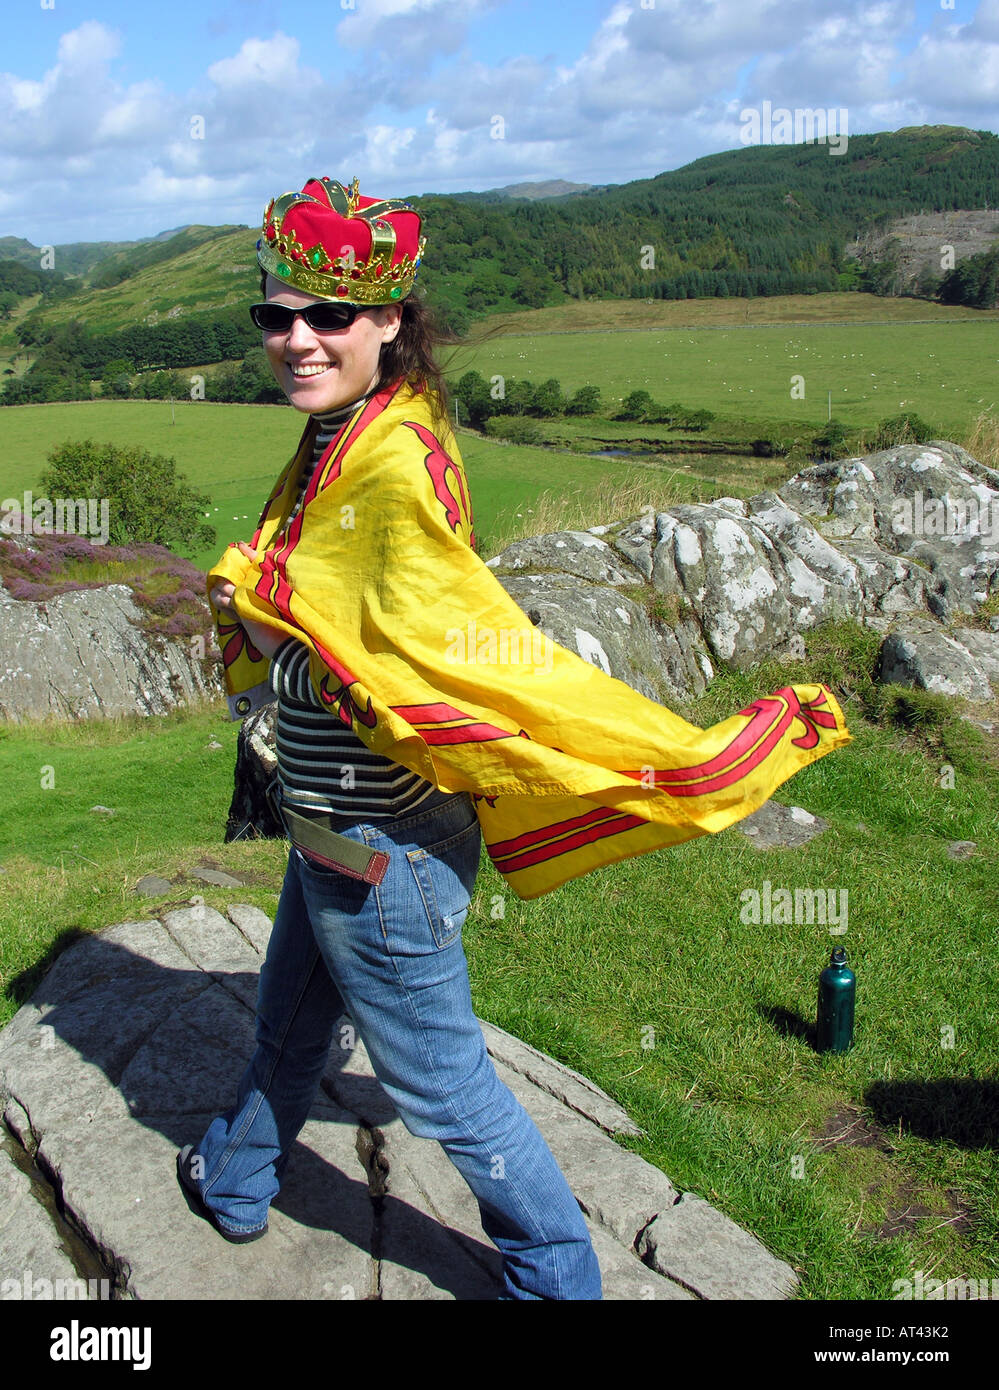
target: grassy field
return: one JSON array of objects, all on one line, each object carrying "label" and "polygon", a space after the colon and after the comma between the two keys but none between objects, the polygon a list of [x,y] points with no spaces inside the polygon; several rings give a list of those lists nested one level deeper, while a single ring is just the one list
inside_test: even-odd
[{"label": "grassy field", "polygon": [[[4,497],[16,497],[36,485],[50,450],[65,439],[86,437],[117,444],[136,444],[174,458],[192,486],[212,498],[210,517],[217,530],[217,545],[193,552],[194,562],[207,569],[231,540],[249,539],[274,480],[297,446],[304,420],[296,412],[281,406],[248,406],[187,402],[171,407],[169,402],[90,402],[8,408],[0,412],[0,430],[5,460],[2,488]],[[662,487],[674,470],[661,463],[652,473],[641,464],[614,463],[536,448],[504,445],[463,430],[459,438],[470,486],[480,551],[486,558],[499,548],[500,535],[516,534],[546,491],[557,493],[564,503],[579,497],[579,523],[598,524],[599,516],[587,521],[603,490],[631,480],[665,500],[675,495]]]},{"label": "grassy field", "polygon": [[[863,429],[903,410],[920,413],[942,438],[966,439],[977,416],[999,411],[997,314],[857,295],[793,296],[779,300],[670,302],[618,301],[535,311],[497,321],[493,337],[458,348],[450,359],[452,379],[469,369],[539,381],[555,375],[569,392],[586,383],[598,384],[609,404],[642,387],[660,401],[709,408],[719,417],[704,438],[750,438],[772,427],[805,444],[827,419],[827,392],[832,391],[833,414],[850,428]],[[250,535],[270,486],[295,446],[303,421],[286,407],[95,401],[0,410],[4,496],[35,487],[49,451],[66,438],[88,438],[134,444],[174,457],[191,484],[208,495],[219,542],[191,557],[206,569],[229,541]],[[635,436],[661,436],[664,459],[595,459],[528,446],[501,445],[466,431],[459,436],[471,489],[481,553],[488,557],[562,498],[576,508],[577,524],[592,525],[618,519],[603,512],[601,498],[620,485],[634,484],[653,505],[706,498],[720,490],[743,496],[778,483],[801,465],[762,460],[668,455],[670,431],[599,420],[563,420],[544,425],[549,435],[569,447],[581,434],[626,443]],[[881,323],[831,321],[831,314],[881,314]],[[791,399],[791,378],[804,377],[804,399]],[[914,322],[917,310],[932,323]]]},{"label": "grassy field", "polygon": [[[624,1105],[648,1136],[625,1144],[662,1168],[682,1190],[697,1192],[749,1229],[800,1273],[804,1299],[892,1299],[892,1282],[920,1269],[939,1278],[999,1276],[995,1088],[996,764],[950,722],[936,745],[865,720],[855,697],[846,703],[853,744],[800,773],[779,796],[829,820],[830,828],[804,851],[758,852],[734,829],[600,870],[530,903],[509,892],[485,853],[464,933],[476,1012],[589,1076]],[[0,738],[0,775],[18,815],[0,830],[5,889],[0,901],[1,1025],[28,995],[45,965],[77,932],[143,916],[199,894],[222,911],[229,900],[251,901],[273,916],[286,854],[279,842],[222,844],[237,732],[216,708],[161,719],[7,727]],[[843,1056],[819,1056],[806,1041],[819,971],[841,941],[859,978],[856,1045]],[[769,879],[775,887],[829,888],[848,893],[848,934],[833,939],[823,925],[752,925],[742,921],[742,892]],[[703,700],[683,712],[708,725],[787,680],[830,676],[834,669],[810,636],[806,664],[719,677]],[[248,880],[246,888],[224,891],[182,876],[198,863],[226,869]],[[169,894],[150,903],[131,894],[135,881],[147,871],[177,878]],[[945,848],[955,838],[978,843],[974,857],[953,862]],[[940,786],[943,761],[956,767],[953,790]],[[53,769],[54,786],[42,787],[44,768]]]},{"label": "grassy field", "polygon": [[956,322],[999,321],[999,310],[983,311],[962,306],[946,306],[922,299],[878,296],[854,292],[838,294],[788,295],[750,299],[712,298],[689,300],[657,300],[627,299],[572,302],[555,307],[492,316],[475,324],[473,333],[486,336],[495,332],[532,335],[559,332],[584,332],[689,327],[726,328],[778,323],[791,324],[839,323],[853,326],[871,323]]},{"label": "grassy field", "polygon": [[[805,663],[719,676],[685,717],[707,726],[788,681],[826,679],[842,691],[854,743],[798,775],[778,796],[826,818],[830,828],[804,851],[759,852],[735,829],[601,870],[528,904],[511,894],[485,854],[464,933],[476,1012],[589,1076],[621,1102],[647,1135],[625,1144],[744,1225],[801,1274],[803,1299],[892,1300],[895,1278],[999,1276],[995,998],[999,767],[995,755],[938,699],[932,722],[903,733],[880,720],[856,671],[870,668],[873,635],[857,633],[830,646],[811,633]],[[220,909],[238,897],[274,914],[286,855],[281,842],[222,843],[238,729],[214,706],[157,719],[0,727],[0,773],[13,814],[0,827],[0,1026],[72,936],[200,895]],[[563,309],[518,316],[488,341],[463,350],[455,369],[560,378],[567,389],[593,380],[609,394],[647,386],[654,397],[718,411],[718,435],[756,421],[817,429],[825,419],[825,381],[846,389],[834,413],[858,427],[911,408],[960,441],[996,398],[995,316],[878,299],[879,325],[833,326],[830,312],[872,312],[861,296],[804,296],[801,302],[579,305],[570,330]],[[302,419],[286,408],[206,405],[165,403],[95,402],[2,410],[3,496],[35,486],[49,450],[64,439],[92,437],[172,455],[193,485],[209,494],[219,540],[195,560],[207,566],[229,540],[250,535],[266,492],[298,440]],[[484,557],[515,536],[618,520],[652,504],[772,487],[799,464],[705,454],[602,461],[568,451],[578,437],[565,421],[562,450],[507,446],[463,431],[460,435]],[[823,925],[753,925],[743,921],[741,893],[768,880],[775,886],[848,892],[847,948],[858,977],[857,1045],[843,1057],[818,1056],[807,1041],[818,975],[836,941]],[[226,869],[247,880],[237,893],[183,877],[196,864]],[[149,871],[176,880],[163,900],[137,900],[131,888]],[[797,369],[806,376],[806,401],[791,402],[788,377]],[[946,846],[958,838],[978,845],[970,859],[951,860]],[[764,314],[811,314],[816,323],[765,322]],[[601,423],[600,432],[627,443],[630,428]],[[943,786],[942,765],[955,767],[954,787]],[[740,328],[735,313],[761,315]],[[913,307],[934,323],[914,323]]]},{"label": "grassy field", "polygon": [[[587,383],[601,387],[605,400],[615,404],[634,389],[646,389],[658,403],[678,401],[689,408],[709,408],[724,421],[781,421],[791,430],[817,432],[826,422],[832,392],[832,414],[849,428],[864,427],[904,410],[917,412],[945,437],[966,431],[977,414],[999,408],[999,349],[994,320],[944,323],[886,323],[847,327],[821,323],[804,326],[782,324],[711,329],[637,330],[499,336],[476,347],[474,365],[484,376],[525,377],[536,382],[555,376],[568,393]],[[791,399],[792,377],[803,377],[804,399]]]}]

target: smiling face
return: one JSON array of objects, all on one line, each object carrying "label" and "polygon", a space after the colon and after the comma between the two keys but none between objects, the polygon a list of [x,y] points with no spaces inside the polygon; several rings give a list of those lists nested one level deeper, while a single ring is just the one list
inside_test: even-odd
[{"label": "smiling face", "polygon": [[[316,332],[300,317],[296,317],[287,333],[263,332],[263,345],[276,380],[294,408],[311,414],[327,412],[349,404],[367,393],[378,381],[381,347],[398,335],[402,311],[399,304],[364,309],[349,327],[330,332]],[[268,274],[266,299],[298,309],[323,300],[288,286]]]}]

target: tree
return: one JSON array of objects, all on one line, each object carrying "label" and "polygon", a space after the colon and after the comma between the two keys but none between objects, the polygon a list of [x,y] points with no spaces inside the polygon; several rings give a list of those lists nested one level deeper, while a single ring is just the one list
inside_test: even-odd
[{"label": "tree", "polygon": [[206,384],[207,399],[214,402],[238,402],[244,399],[242,394],[245,384],[238,367],[234,364],[229,363],[209,377]]},{"label": "tree", "polygon": [[961,304],[976,308],[989,309],[996,306],[999,281],[999,248],[994,248],[962,260],[942,279],[939,291],[940,302],[950,304]]},{"label": "tree", "polygon": [[461,377],[455,389],[454,395],[459,404],[459,419],[463,408],[468,423],[474,428],[481,429],[488,417],[496,413],[496,403],[491,397],[489,385],[478,371],[470,370]]},{"label": "tree", "polygon": [[133,363],[124,358],[116,358],[106,364],[102,376],[102,394],[106,397],[128,398],[132,393],[131,377],[134,371]]},{"label": "tree", "polygon": [[182,399],[189,394],[189,381],[180,372],[160,371],[142,374],[136,383],[135,394],[145,399]]},{"label": "tree", "polygon": [[88,440],[64,442],[48,455],[49,466],[40,479],[41,490],[49,497],[108,499],[110,519],[109,541],[113,544],[156,543],[181,549],[197,549],[215,542],[215,530],[203,520],[211,499],[192,491],[184,478],[178,475],[175,459],[154,455],[136,446],[120,447]]},{"label": "tree", "polygon": [[621,409],[618,413],[617,418],[622,420],[635,421],[644,421],[650,411],[654,410],[654,403],[649,393],[644,390],[636,390],[629,394],[622,403]]},{"label": "tree", "polygon": [[450,301],[438,300],[433,303],[434,314],[439,328],[444,332],[459,337],[464,336],[468,331],[471,321],[469,314],[464,306]]},{"label": "tree", "polygon": [[248,351],[239,369],[240,393],[238,399],[252,403],[284,403],[286,398],[271,369],[268,357],[261,346]]},{"label": "tree", "polygon": [[571,416],[592,415],[597,414],[601,407],[601,394],[599,388],[588,385],[578,389],[566,406],[566,414]]},{"label": "tree", "polygon": [[505,398],[502,402],[497,402],[497,413],[520,415],[526,415],[532,412],[535,402],[536,390],[529,380],[507,378]]},{"label": "tree", "polygon": [[517,283],[512,292],[513,299],[518,303],[530,308],[539,308],[544,306],[548,297],[550,285],[533,267],[527,266],[518,272]]},{"label": "tree", "polygon": [[551,417],[563,414],[566,406],[566,400],[558,379],[551,378],[542,383],[536,389],[531,413],[538,416]]}]

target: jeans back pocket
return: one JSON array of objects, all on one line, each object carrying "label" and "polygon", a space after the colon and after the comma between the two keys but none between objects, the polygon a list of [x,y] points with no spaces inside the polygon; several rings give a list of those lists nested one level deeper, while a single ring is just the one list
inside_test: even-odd
[{"label": "jeans back pocket", "polygon": [[438,949],[446,947],[459,937],[467,915],[481,854],[481,833],[479,823],[476,819],[460,832],[439,843],[406,851],[406,857],[422,900],[435,945]]}]

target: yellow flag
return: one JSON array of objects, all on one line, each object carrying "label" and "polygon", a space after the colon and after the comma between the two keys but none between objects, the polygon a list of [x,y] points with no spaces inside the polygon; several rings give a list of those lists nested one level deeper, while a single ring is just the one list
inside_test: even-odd
[{"label": "yellow flag", "polygon": [[[841,708],[825,685],[796,685],[778,690],[708,729],[700,729],[559,645],[533,626],[474,550],[472,510],[460,453],[447,423],[434,418],[427,395],[400,382],[375,396],[345,424],[315,468],[300,511],[289,524],[300,469],[311,454],[316,426],[311,422],[266,505],[252,547],[264,553],[256,564],[230,546],[207,581],[233,580],[235,614],[282,629],[309,647],[311,681],[329,711],[376,753],[407,767],[443,790],[472,792],[488,855],[519,898],[532,899],[596,868],[723,829],[753,812],[796,771],[850,741]],[[266,682],[268,662],[253,648],[237,618],[221,612],[218,627],[231,710],[240,716],[273,697]]]}]

